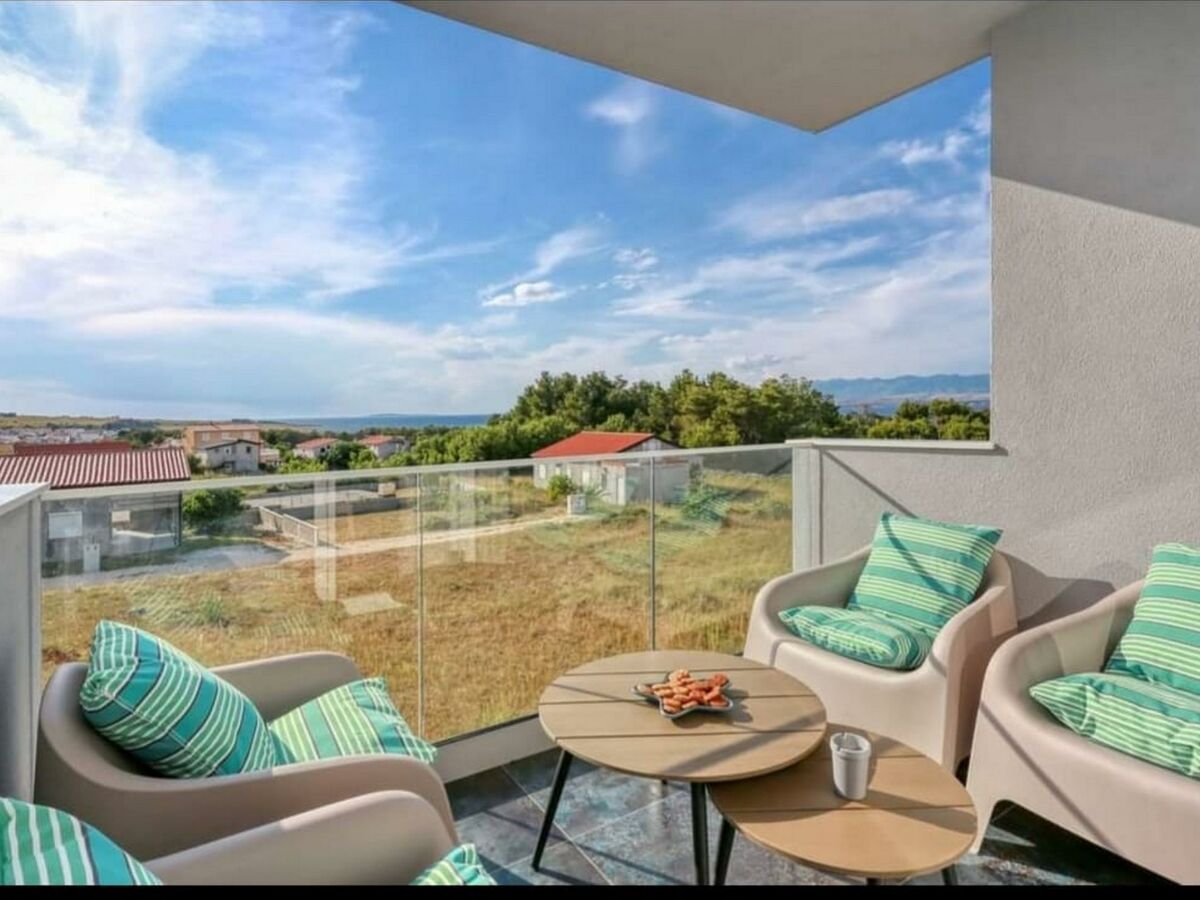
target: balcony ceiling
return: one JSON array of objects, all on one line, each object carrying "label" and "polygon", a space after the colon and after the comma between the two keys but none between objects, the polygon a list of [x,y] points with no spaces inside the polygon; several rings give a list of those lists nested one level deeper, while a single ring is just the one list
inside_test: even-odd
[{"label": "balcony ceiling", "polygon": [[989,29],[1038,0],[669,0],[405,0],[408,5],[811,131],[820,131],[988,54]]}]

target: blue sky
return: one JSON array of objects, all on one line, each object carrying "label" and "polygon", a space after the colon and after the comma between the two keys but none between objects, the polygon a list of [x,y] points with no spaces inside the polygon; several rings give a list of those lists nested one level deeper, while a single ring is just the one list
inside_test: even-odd
[{"label": "blue sky", "polygon": [[490,411],[506,409],[521,386],[545,368],[666,379],[682,369],[725,371],[751,381],[782,373],[818,378],[989,370],[989,67],[981,62],[817,136],[394,4],[0,4],[0,410],[183,417]]}]

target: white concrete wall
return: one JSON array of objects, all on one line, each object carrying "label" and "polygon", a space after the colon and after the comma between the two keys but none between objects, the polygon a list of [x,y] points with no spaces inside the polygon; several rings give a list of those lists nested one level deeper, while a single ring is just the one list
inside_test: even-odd
[{"label": "white concrete wall", "polygon": [[40,594],[40,544],[41,536],[39,495],[43,489],[17,486],[0,486],[0,590],[0,795],[31,799],[36,722],[36,701],[41,689]]},{"label": "white concrete wall", "polygon": [[1003,24],[993,35],[993,438],[1002,448],[995,455],[836,449],[822,452],[819,480],[822,507],[821,554],[828,560],[868,541],[881,508],[1004,527],[1002,548],[1014,556],[1018,599],[1026,622],[1085,606],[1112,588],[1142,576],[1153,543],[1174,539],[1200,545],[1200,113],[1200,4],[1171,2],[1045,3]]}]

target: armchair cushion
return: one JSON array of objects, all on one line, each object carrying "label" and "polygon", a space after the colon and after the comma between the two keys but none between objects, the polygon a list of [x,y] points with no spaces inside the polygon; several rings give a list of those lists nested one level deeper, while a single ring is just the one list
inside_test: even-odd
[{"label": "armchair cushion", "polygon": [[382,677],[356,681],[329,691],[273,721],[269,729],[288,753],[280,762],[298,762],[366,754],[400,754],[431,763],[436,757],[436,747],[415,735],[392,702]]},{"label": "armchair cushion", "polygon": [[901,622],[873,612],[821,606],[801,606],[780,612],[780,618],[787,627],[804,640],[836,654],[882,668],[908,670],[920,666],[931,649],[932,639],[924,633]]},{"label": "armchair cushion", "polygon": [[1030,688],[1030,695],[1068,728],[1096,743],[1194,778],[1200,778],[1200,697],[1190,692],[1148,682],[1135,676],[1112,673],[1083,673],[1065,676],[1040,683]]},{"label": "armchair cushion", "polygon": [[453,849],[440,860],[421,874],[412,884],[419,886],[489,886],[497,884],[483,867],[473,844],[463,844]]},{"label": "armchair cushion", "polygon": [[1131,620],[1105,667],[1107,672],[1131,675],[1147,681],[1200,695],[1200,551],[1178,543],[1158,545],[1153,552],[1151,564]]},{"label": "armchair cushion", "polygon": [[1000,529],[947,523],[883,513],[878,525],[867,562],[846,605],[846,609],[884,614],[892,620],[932,637],[958,612],[968,605],[976,594],[1001,533]]},{"label": "armchair cushion", "polygon": [[96,731],[153,770],[170,777],[191,778],[235,774],[269,768],[277,762],[277,745],[260,713],[244,694],[163,640],[129,625],[103,620],[95,628],[88,671],[78,696],[83,716]]},{"label": "armchair cushion", "polygon": [[0,798],[0,886],[29,885],[56,886],[63,885],[159,885],[160,880],[96,829],[61,811],[16,800]]}]

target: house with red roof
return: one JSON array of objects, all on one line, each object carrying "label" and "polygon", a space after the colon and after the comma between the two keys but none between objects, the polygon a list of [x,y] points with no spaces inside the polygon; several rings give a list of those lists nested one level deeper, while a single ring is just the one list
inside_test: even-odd
[{"label": "house with red roof", "polygon": [[295,455],[308,459],[322,459],[338,440],[331,437],[319,437],[306,440],[297,444],[294,448]]},{"label": "house with red roof", "polygon": [[392,435],[376,434],[357,439],[358,443],[368,448],[376,458],[381,460],[408,449],[409,443],[405,437],[398,435]]},{"label": "house with red roof", "polygon": [[692,466],[698,464],[698,460],[684,456],[656,457],[653,480],[651,476],[649,460],[639,456],[657,451],[678,450],[678,446],[648,432],[618,432],[583,431],[533,452],[535,487],[546,488],[553,477],[566,474],[582,493],[593,495],[606,502],[617,505],[650,501],[652,493],[656,502],[670,502],[678,498],[686,489],[690,479]]}]

